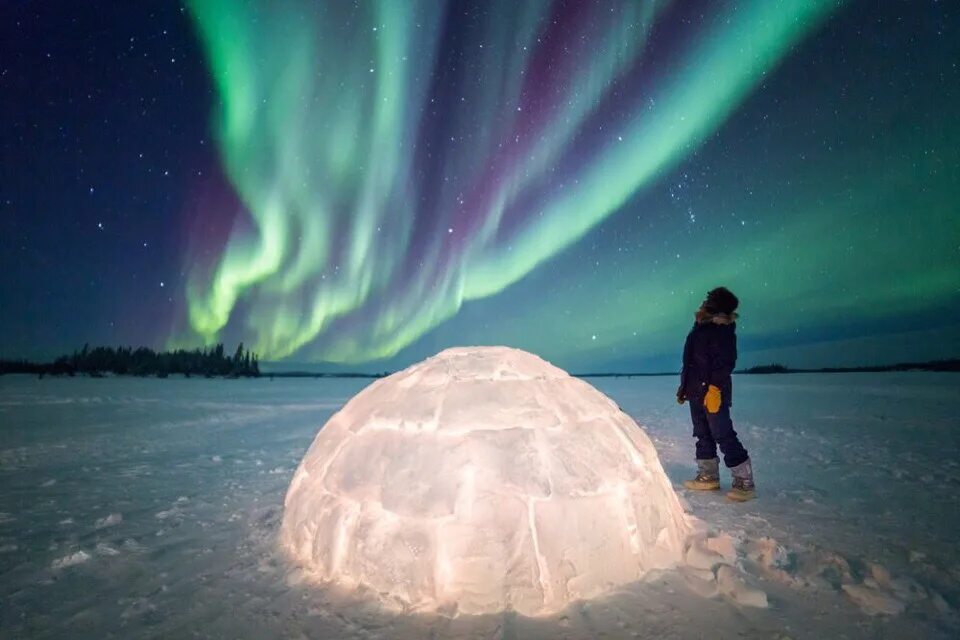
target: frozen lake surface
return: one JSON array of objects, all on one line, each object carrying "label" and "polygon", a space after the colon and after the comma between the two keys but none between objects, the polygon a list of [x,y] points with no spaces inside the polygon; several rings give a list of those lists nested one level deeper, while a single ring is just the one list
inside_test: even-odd
[{"label": "frozen lake surface", "polygon": [[[387,614],[355,594],[341,594],[305,583],[275,550],[284,494],[294,470],[321,425],[368,380],[39,379],[21,376],[0,376],[0,638],[137,638],[160,637],[237,638],[691,638],[955,638],[960,632],[957,615],[960,597],[960,375],[925,373],[736,376],[735,424],[754,461],[760,498],[744,505],[728,504],[721,495],[678,492],[692,514],[736,540],[739,565],[754,586],[768,593],[769,609],[742,607],[721,596],[703,597],[689,577],[673,571],[547,618],[531,619],[509,613],[479,617]],[[675,488],[694,471],[688,411],[674,402],[675,378],[589,379],[646,429]]]}]

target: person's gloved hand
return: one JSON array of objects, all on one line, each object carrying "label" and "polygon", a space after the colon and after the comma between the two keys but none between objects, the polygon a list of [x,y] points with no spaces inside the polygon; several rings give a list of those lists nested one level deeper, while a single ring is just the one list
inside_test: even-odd
[{"label": "person's gloved hand", "polygon": [[708,413],[715,414],[719,412],[722,401],[721,390],[714,385],[709,385],[708,390],[704,398],[704,406]]},{"label": "person's gloved hand", "polygon": [[687,399],[682,384],[678,389],[676,394],[677,402],[681,405],[685,403]]}]

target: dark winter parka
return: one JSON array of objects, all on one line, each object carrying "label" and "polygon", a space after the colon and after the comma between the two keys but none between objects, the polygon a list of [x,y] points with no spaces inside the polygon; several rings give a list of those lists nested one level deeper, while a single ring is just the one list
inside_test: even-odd
[{"label": "dark winter parka", "polygon": [[686,338],[683,354],[683,365],[681,375],[681,387],[689,400],[696,402],[701,402],[709,385],[716,385],[721,391],[723,402],[729,405],[732,401],[732,382],[731,375],[735,367],[737,356],[737,348],[735,328],[736,315],[716,314],[696,322]]}]

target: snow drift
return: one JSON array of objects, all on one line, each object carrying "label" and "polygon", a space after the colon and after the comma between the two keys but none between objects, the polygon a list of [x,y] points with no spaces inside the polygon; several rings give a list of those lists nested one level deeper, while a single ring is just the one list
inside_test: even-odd
[{"label": "snow drift", "polygon": [[320,431],[296,472],[287,493],[280,542],[293,561],[318,580],[368,588],[396,606],[479,614],[511,608],[529,616],[555,612],[573,600],[589,598],[680,562],[691,526],[662,468],[651,440],[615,403],[587,383],[524,351],[500,347],[453,348],[370,385],[347,403]]}]

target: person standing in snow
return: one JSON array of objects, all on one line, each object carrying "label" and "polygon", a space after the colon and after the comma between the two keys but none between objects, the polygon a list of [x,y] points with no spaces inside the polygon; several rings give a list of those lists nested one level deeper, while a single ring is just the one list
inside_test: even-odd
[{"label": "person standing in snow", "polygon": [[730,415],[732,400],[732,374],[737,358],[736,335],[735,331],[739,299],[725,287],[718,287],[709,292],[695,315],[695,322],[685,341],[680,385],[677,391],[677,402],[682,405],[689,399],[696,447],[697,474],[695,478],[684,482],[685,487],[692,490],[720,490],[718,447],[724,456],[724,462],[733,475],[732,489],[726,496],[734,501],[746,501],[754,497],[754,485],[751,460],[735,432]]}]

